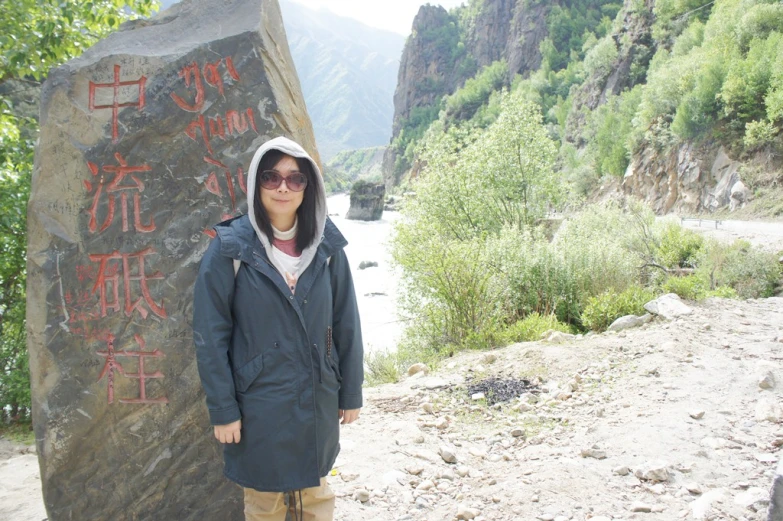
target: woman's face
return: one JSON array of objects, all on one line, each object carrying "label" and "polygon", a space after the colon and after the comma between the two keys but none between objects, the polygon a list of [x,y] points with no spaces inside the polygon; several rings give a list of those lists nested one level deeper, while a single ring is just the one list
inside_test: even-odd
[{"label": "woman's face", "polygon": [[[275,189],[271,190],[263,188],[259,183],[260,197],[261,201],[267,213],[272,221],[293,219],[297,210],[303,201],[304,191],[295,192],[289,189],[285,180]],[[300,172],[296,161],[293,157],[285,155],[271,168],[284,178],[294,173]]]}]

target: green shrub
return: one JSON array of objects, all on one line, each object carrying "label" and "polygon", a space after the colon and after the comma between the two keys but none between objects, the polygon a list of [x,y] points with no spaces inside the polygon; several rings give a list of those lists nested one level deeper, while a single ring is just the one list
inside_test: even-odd
[{"label": "green shrub", "polygon": [[[608,290],[620,292],[639,283],[639,260],[630,247],[633,237],[637,230],[634,216],[614,206],[603,206],[595,205],[588,208],[564,222],[552,243],[552,248],[562,256],[569,278],[573,283],[576,298],[581,302],[585,302],[588,297],[598,295]],[[654,219],[652,213],[645,209],[645,216]]]},{"label": "green shrub", "polygon": [[700,252],[704,244],[704,237],[694,232],[686,229],[677,223],[667,222],[660,231],[660,243],[657,251],[655,254],[655,260],[664,267],[671,269],[678,268],[693,267]]},{"label": "green shrub", "polygon": [[583,136],[587,142],[589,151],[596,169],[599,175],[610,175],[621,177],[625,174],[630,159],[630,145],[628,138],[632,128],[632,123],[641,99],[642,86],[637,86],[633,89],[625,92],[619,96],[610,96],[605,104],[601,105],[588,115],[586,127],[583,131]]},{"label": "green shrub", "polygon": [[568,325],[558,321],[556,315],[541,315],[538,313],[532,313],[523,319],[519,320],[503,329],[498,335],[498,340],[501,345],[505,345],[518,342],[525,342],[539,340],[544,333],[550,330],[566,332],[570,332],[571,330]]},{"label": "green shrub", "polygon": [[674,293],[684,299],[691,300],[701,300],[707,296],[708,284],[701,278],[693,275],[682,277],[671,276],[665,282],[662,287],[663,293]]},{"label": "green shrub", "polygon": [[444,99],[446,118],[452,120],[463,120],[470,119],[478,111],[480,107],[488,102],[492,93],[499,90],[505,83],[508,72],[508,68],[505,60],[497,61],[486,67],[473,78],[467,80],[463,86],[452,94]]},{"label": "green shrub", "polygon": [[582,324],[588,329],[599,332],[604,331],[617,319],[627,315],[641,315],[645,313],[644,304],[654,299],[655,295],[650,290],[637,286],[633,286],[620,293],[608,291],[596,297],[589,298],[582,314]]},{"label": "green shrub", "polygon": [[752,121],[747,123],[743,142],[746,150],[753,151],[773,143],[779,131],[775,124],[767,120],[761,120],[757,121]]},{"label": "green shrub", "polygon": [[401,225],[397,229],[394,241],[393,258],[404,274],[402,284],[405,293],[400,302],[402,310],[412,318],[416,339],[423,349],[449,356],[457,350],[465,348],[486,348],[491,346],[493,336],[501,319],[500,308],[490,285],[491,273],[483,262],[483,240],[476,238],[468,241],[446,240],[430,235],[421,235],[421,229]]},{"label": "green shrub", "polygon": [[696,274],[708,281],[711,289],[727,286],[733,289],[739,298],[745,299],[754,298],[764,298],[773,296],[781,278],[781,267],[775,255],[752,247],[747,241],[737,241],[730,246],[713,240],[706,246],[700,258]]},{"label": "green shrub", "polygon": [[720,286],[713,290],[706,291],[705,298],[715,297],[720,298],[736,299],[738,296],[737,292],[733,288],[726,286]]},{"label": "green shrub", "polygon": [[374,386],[386,383],[395,383],[399,381],[401,377],[401,373],[400,360],[396,353],[392,353],[387,351],[371,351],[365,355],[364,360],[366,366],[365,377],[367,386]]}]

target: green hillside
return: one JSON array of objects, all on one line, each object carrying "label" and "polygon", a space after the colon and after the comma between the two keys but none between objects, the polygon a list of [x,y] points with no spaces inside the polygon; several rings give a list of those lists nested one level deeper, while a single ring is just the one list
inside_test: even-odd
[{"label": "green hillside", "polygon": [[[443,358],[462,348],[484,348],[540,338],[546,330],[603,331],[619,316],[645,314],[644,303],[667,292],[695,301],[706,297],[758,298],[774,295],[781,285],[780,254],[763,253],[742,241],[729,245],[706,239],[671,222],[658,220],[650,208],[626,199],[622,205],[593,205],[586,203],[597,186],[625,176],[630,162],[639,156],[680,159],[683,150],[719,147],[741,164],[739,171],[758,199],[766,198],[770,215],[783,215],[783,172],[783,4],[776,1],[750,0],[647,0],[626,0],[620,9],[615,3],[577,0],[553,6],[547,16],[548,37],[541,42],[541,68],[506,81],[508,67],[504,59],[482,69],[461,88],[429,107],[419,107],[417,115],[435,114],[430,122],[424,116],[406,120],[393,146],[421,168],[398,189],[417,194],[406,202],[392,242],[394,259],[402,272],[404,314],[410,324],[398,356],[401,364],[414,360]],[[662,162],[662,183],[678,183],[676,165]],[[709,164],[698,174],[711,183]],[[481,9],[482,2],[471,2],[470,9]]]},{"label": "green hillside", "polygon": [[[565,179],[582,193],[602,175],[622,176],[633,154],[647,147],[664,148],[688,141],[720,143],[736,157],[747,157],[760,150],[780,151],[783,117],[783,4],[777,1],[749,0],[658,0],[650,10],[641,0],[627,0],[622,8],[615,2],[583,1],[564,2],[552,8],[547,19],[549,35],[541,45],[542,66],[527,77],[504,81],[507,71],[502,61],[484,68],[453,94],[443,97],[435,106],[418,108],[402,125],[403,130],[391,145],[404,155],[406,168],[425,146],[424,131],[436,120],[429,135],[456,127],[463,129],[484,129],[500,115],[500,91],[509,91],[534,104],[542,115],[542,123],[559,148],[558,164]],[[627,75],[628,87],[592,108],[584,100],[615,72],[620,57],[633,55]],[[468,10],[480,8],[481,1],[453,10],[451,15],[463,21]],[[651,35],[646,39],[632,35],[633,25],[647,26]]]}]

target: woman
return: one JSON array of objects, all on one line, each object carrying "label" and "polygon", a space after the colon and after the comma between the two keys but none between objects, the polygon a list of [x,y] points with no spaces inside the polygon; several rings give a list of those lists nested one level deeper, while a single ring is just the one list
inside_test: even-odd
[{"label": "woman", "polygon": [[325,480],[339,452],[339,423],[348,424],[357,419],[362,405],[363,351],[359,318],[350,268],[343,249],[347,242],[326,215],[325,189],[317,165],[301,146],[282,136],[263,144],[255,154],[247,174],[248,214],[216,225],[216,235],[202,259],[194,291],[194,335],[199,371],[215,436],[224,446],[225,476],[244,487],[246,521],[284,520],[287,504],[295,519],[332,520],[335,499]]}]

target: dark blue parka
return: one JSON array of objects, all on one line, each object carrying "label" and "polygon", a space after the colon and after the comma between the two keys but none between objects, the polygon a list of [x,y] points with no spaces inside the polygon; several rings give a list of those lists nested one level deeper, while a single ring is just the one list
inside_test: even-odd
[{"label": "dark blue parka", "polygon": [[[347,242],[330,220],[325,220],[322,236],[307,267],[299,277],[294,294],[267,255],[268,244],[262,243],[248,216],[242,216],[215,226],[217,234],[203,257],[194,291],[194,336],[199,370],[212,425],[223,425],[242,419],[241,442],[224,446],[225,476],[240,485],[262,491],[282,492],[318,486],[320,478],[330,472],[339,451],[339,430],[338,409],[357,409],[362,407],[363,351],[359,318],[350,267],[343,249]],[[235,275],[234,259],[242,262]]]}]

